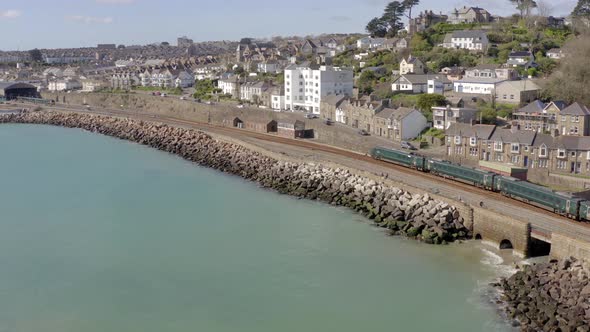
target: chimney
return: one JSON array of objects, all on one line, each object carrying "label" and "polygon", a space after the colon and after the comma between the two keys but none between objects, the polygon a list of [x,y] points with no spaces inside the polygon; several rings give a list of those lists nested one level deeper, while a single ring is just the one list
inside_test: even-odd
[{"label": "chimney", "polygon": [[553,129],[555,130],[551,130],[551,137],[555,138],[559,136],[559,129]]}]

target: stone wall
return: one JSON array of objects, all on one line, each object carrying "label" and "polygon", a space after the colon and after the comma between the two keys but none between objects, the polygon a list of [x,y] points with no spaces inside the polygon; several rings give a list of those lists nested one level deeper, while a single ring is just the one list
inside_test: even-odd
[{"label": "stone wall", "polygon": [[590,264],[590,243],[581,241],[567,236],[562,234],[557,233],[553,233],[551,241],[551,250],[550,257],[558,259],[566,259],[570,257],[575,257]]},{"label": "stone wall", "polygon": [[499,247],[504,240],[508,240],[514,249],[514,253],[523,257],[527,257],[529,253],[529,247],[531,235],[531,228],[530,223],[526,223],[504,215],[486,210],[482,208],[477,207],[473,209],[474,219],[473,232],[476,237],[481,236],[482,241],[490,242]]},{"label": "stone wall", "polygon": [[236,116],[245,122],[252,121],[268,123],[271,119],[279,122],[299,120],[305,122],[305,128],[314,130],[314,140],[324,144],[332,145],[359,152],[366,153],[376,145],[387,145],[389,141],[383,138],[372,136],[362,136],[358,134],[356,129],[339,124],[329,126],[319,119],[305,119],[302,113],[284,112],[277,112],[267,109],[246,106],[240,110],[234,103],[218,103],[211,105],[180,99],[174,96],[164,98],[145,94],[68,93],[44,93],[42,98],[57,100],[61,103],[65,97],[65,104],[76,106],[86,103],[92,107],[115,109],[132,113],[138,112],[176,118],[184,120],[227,126],[231,126],[231,122]]}]

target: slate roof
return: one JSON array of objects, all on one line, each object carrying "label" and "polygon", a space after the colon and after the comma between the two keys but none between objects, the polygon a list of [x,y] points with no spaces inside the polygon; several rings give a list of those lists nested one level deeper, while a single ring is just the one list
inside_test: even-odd
[{"label": "slate roof", "polygon": [[484,36],[486,36],[486,32],[482,30],[460,30],[452,32],[452,38],[480,38]]},{"label": "slate roof", "polygon": [[509,54],[509,57],[531,57],[532,55],[533,54],[529,51],[514,51]]},{"label": "slate roof", "polygon": [[502,85],[510,85],[510,88],[515,91],[527,91],[540,90],[540,89],[535,83],[530,80],[521,80],[517,81],[505,81],[499,84]]},{"label": "slate roof", "polygon": [[516,113],[542,113],[544,109],[545,109],[547,105],[539,100],[535,100],[517,111]]},{"label": "slate roof", "polygon": [[590,136],[559,136],[554,139],[554,146],[559,149],[573,150],[586,151],[590,151]]},{"label": "slate roof", "polygon": [[404,107],[400,107],[396,109],[387,107],[385,107],[379,112],[374,116],[386,119],[393,119],[400,120],[404,118],[414,111],[416,111],[413,109]]},{"label": "slate roof", "polygon": [[431,79],[435,79],[440,81],[444,83],[451,83],[451,82],[446,76],[442,74],[441,75],[435,74],[437,75],[429,74],[403,74],[405,75],[401,75],[394,80],[394,83],[403,77],[411,83],[414,84],[427,84],[428,80]]},{"label": "slate roof", "polygon": [[496,129],[496,126],[492,125],[485,125],[481,124],[473,125],[461,123],[452,123],[451,125],[445,132],[447,136],[475,137],[479,139],[488,140],[492,135]]},{"label": "slate roof", "polygon": [[560,111],[560,114],[567,115],[571,115],[586,116],[590,115],[590,110],[587,106],[579,104],[580,103],[576,102],[571,105]]},{"label": "slate roof", "polygon": [[514,129],[496,129],[492,136],[488,139],[491,141],[507,143],[518,143],[526,145],[533,145],[535,139],[536,133],[535,131],[523,130],[518,130]]}]

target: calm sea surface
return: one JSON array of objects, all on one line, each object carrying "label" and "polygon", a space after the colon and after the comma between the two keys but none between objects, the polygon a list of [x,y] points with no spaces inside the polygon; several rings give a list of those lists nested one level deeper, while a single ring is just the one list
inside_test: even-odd
[{"label": "calm sea surface", "polygon": [[272,331],[509,331],[488,301],[487,283],[496,276],[498,257],[473,244],[459,246],[435,247],[388,236],[349,211],[313,202],[298,200],[260,189],[254,184],[191,164],[174,156],[131,143],[72,129],[45,126],[1,125],[0,133],[0,332],[179,331],[257,332]]}]

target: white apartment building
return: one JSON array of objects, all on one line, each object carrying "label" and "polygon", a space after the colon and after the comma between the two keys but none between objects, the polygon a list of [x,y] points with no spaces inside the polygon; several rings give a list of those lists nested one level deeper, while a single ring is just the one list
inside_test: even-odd
[{"label": "white apartment building", "polygon": [[328,66],[320,66],[305,64],[300,65],[290,65],[285,70],[285,106],[287,110],[302,110],[316,114],[320,114],[320,104],[323,98],[332,95],[345,95],[352,96],[353,90],[353,73],[351,70]]}]

